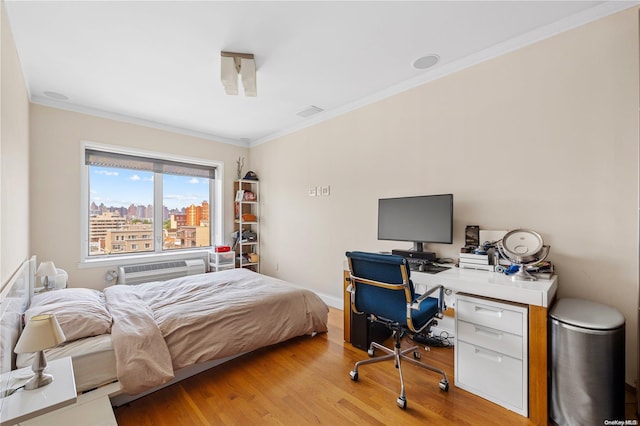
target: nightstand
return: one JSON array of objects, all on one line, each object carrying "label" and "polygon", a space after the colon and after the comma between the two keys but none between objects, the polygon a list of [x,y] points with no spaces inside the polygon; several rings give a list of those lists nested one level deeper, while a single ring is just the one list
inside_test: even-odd
[{"label": "nightstand", "polygon": [[[20,390],[5,399],[2,409],[1,425],[8,425],[17,424],[21,426],[65,426],[79,424],[86,426],[118,426],[108,396],[121,390],[119,384],[115,383],[83,394],[76,397],[76,391],[71,358],[67,357],[57,360],[49,361],[47,371],[54,375],[54,382],[38,390],[30,391]],[[27,399],[37,397],[33,392],[46,391],[46,396],[52,404],[45,407],[38,401],[26,403]],[[40,408],[29,412],[24,415],[11,417],[11,409],[22,406],[26,409],[28,405],[34,408],[37,404]],[[54,398],[65,399],[65,403],[55,403]],[[15,371],[19,372],[30,371],[31,367]]]},{"label": "nightstand", "polygon": [[90,395],[99,392],[92,391],[78,397],[78,402],[74,404],[20,423],[19,426],[65,426],[82,424],[84,426],[117,426],[117,424],[110,400],[107,395]]},{"label": "nightstand", "polygon": [[[0,421],[3,425],[12,425],[41,415],[75,403],[77,398],[72,362],[70,356],[47,362],[47,367],[45,371],[53,375],[53,382],[43,387],[33,390],[20,389],[11,395],[1,400]],[[8,372],[10,385],[17,383],[21,384],[27,381],[23,377],[31,371],[31,367],[25,368]],[[15,378],[24,379],[19,383]]]}]

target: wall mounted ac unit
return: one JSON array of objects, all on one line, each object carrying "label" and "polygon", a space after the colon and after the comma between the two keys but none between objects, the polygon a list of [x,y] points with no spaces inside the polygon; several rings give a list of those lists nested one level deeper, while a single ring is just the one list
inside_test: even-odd
[{"label": "wall mounted ac unit", "polygon": [[149,263],[121,266],[118,269],[118,284],[134,285],[154,281],[163,281],[184,276],[205,273],[206,271],[205,261],[201,258],[191,259],[175,261]]}]

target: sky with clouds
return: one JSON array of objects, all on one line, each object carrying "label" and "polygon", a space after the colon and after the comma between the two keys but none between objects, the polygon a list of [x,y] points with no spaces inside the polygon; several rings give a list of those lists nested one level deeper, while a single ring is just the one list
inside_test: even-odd
[{"label": "sky with clouds", "polygon": [[[108,207],[128,207],[132,204],[137,205],[148,205],[153,204],[153,173],[135,170],[91,166],[89,183],[90,191],[90,202],[95,202],[98,206],[102,203]],[[170,209],[187,207],[192,204],[200,205],[204,200],[208,200],[209,188],[209,180],[200,178],[165,174],[163,178],[163,204]]]}]

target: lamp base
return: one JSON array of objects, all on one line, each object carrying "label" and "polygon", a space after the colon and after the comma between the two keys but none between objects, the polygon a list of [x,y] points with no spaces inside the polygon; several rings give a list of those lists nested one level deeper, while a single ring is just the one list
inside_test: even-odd
[{"label": "lamp base", "polygon": [[52,383],[53,379],[53,375],[40,372],[36,372],[36,375],[26,382],[24,386],[24,390],[32,390],[40,388]]},{"label": "lamp base", "polygon": [[46,359],[43,350],[39,350],[41,351],[36,352],[33,363],[32,368],[35,374],[29,381],[25,383],[24,388],[26,390],[33,390],[45,386],[49,384],[53,381],[53,375],[44,373],[44,371],[47,366]]}]

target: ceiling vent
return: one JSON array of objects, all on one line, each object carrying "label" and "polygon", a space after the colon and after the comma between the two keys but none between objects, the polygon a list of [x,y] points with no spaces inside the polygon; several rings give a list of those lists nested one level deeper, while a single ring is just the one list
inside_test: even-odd
[{"label": "ceiling vent", "polygon": [[308,108],[298,112],[299,113],[295,114],[301,117],[305,117],[305,118],[321,112],[324,111],[323,109],[313,105]]}]

